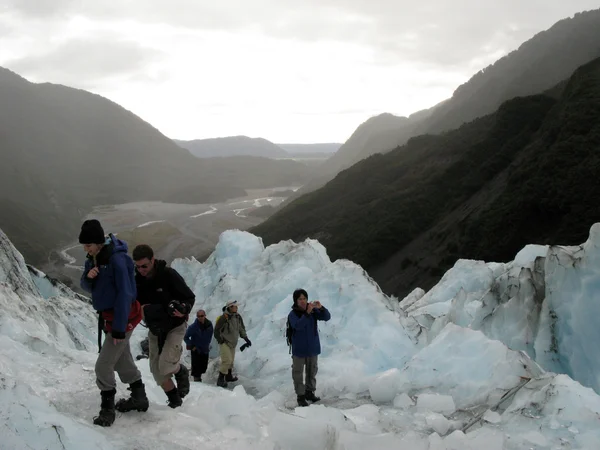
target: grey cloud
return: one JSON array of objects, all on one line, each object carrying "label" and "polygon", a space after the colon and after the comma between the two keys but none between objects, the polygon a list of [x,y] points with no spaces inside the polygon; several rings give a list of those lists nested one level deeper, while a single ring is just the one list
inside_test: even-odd
[{"label": "grey cloud", "polygon": [[105,39],[100,36],[93,39],[81,39],[71,40],[45,53],[30,56],[6,62],[6,66],[23,75],[34,74],[36,78],[75,85],[81,87],[90,87],[105,78],[122,75],[129,77],[142,73],[147,65],[160,59],[162,54],[157,50],[141,46],[133,42]]},{"label": "grey cloud", "polygon": [[11,10],[20,13],[25,16],[30,17],[43,18],[51,16],[59,16],[67,13],[76,7],[79,2],[75,0],[4,0],[4,10]]},{"label": "grey cloud", "polygon": [[[537,32],[550,26],[556,21],[582,10],[598,8],[597,0],[528,0],[506,0],[499,2],[476,0],[442,0],[423,2],[404,0],[295,0],[230,0],[208,1],[186,0],[141,0],[137,1],[107,0],[83,3],[72,0],[54,0],[46,2],[46,14],[78,14],[99,20],[126,19],[146,23],[157,23],[194,30],[235,30],[251,28],[275,37],[305,41],[334,40],[342,42],[364,44],[374,49],[379,64],[394,64],[404,61],[412,63],[421,62],[440,67],[458,66],[499,50],[510,51]],[[35,0],[9,0],[11,5],[24,14],[42,14],[34,6],[41,2]]]}]

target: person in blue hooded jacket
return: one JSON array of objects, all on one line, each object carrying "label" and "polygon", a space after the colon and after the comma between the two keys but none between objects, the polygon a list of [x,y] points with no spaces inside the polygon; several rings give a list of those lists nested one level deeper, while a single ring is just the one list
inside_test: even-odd
[{"label": "person in blue hooded jacket", "polygon": [[210,345],[213,334],[213,326],[211,322],[206,316],[206,312],[202,309],[197,311],[196,315],[197,319],[189,326],[184,337],[186,343],[187,349],[191,351],[191,374],[196,382],[202,382],[201,376],[206,372],[209,357]]},{"label": "person in blue hooded jacket", "polygon": [[[140,303],[136,299],[136,289],[133,260],[129,257],[127,244],[111,235],[107,239],[99,220],[91,219],[82,224],[79,240],[87,254],[84,270],[81,279],[81,287],[91,294],[93,307],[99,314],[98,335],[100,351],[95,365],[96,383],[101,392],[101,409],[99,415],[94,418],[94,424],[101,426],[111,426],[115,419],[115,409],[124,412],[133,410],[146,411],[149,405],[141,375],[132,357],[129,343],[132,332],[142,318]],[[131,395],[129,399],[121,399],[115,406],[116,385],[115,370],[122,382],[130,385]],[[106,333],[104,343],[101,343],[102,332]]]},{"label": "person in blue hooded jacket", "polygon": [[[319,334],[317,322],[330,320],[331,316],[329,311],[318,301],[308,303],[308,293],[303,289],[299,289],[293,292],[293,303],[292,310],[288,316],[288,322],[292,332],[291,339],[292,365],[292,376],[299,406],[308,406],[307,400],[314,403],[321,399],[315,395],[316,385],[316,376],[318,369],[318,356],[321,352]],[[304,371],[306,375],[306,383],[304,379]]]}]

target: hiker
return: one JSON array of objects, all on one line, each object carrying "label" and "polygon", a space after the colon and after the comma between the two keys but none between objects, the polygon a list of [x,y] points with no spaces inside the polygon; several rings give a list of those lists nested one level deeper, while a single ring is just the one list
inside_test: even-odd
[{"label": "hiker", "polygon": [[[318,301],[308,303],[308,293],[303,289],[298,289],[293,292],[293,303],[292,310],[288,316],[288,322],[291,333],[292,375],[298,406],[308,406],[307,401],[316,402],[321,399],[315,395],[316,385],[316,376],[318,369],[318,356],[321,350],[317,321],[328,321],[331,317],[330,312]],[[302,377],[306,371],[306,384]]]},{"label": "hiker", "polygon": [[217,385],[226,388],[228,382],[235,382],[239,378],[232,373],[236,347],[239,337],[245,340],[245,344],[239,349],[242,351],[246,348],[252,345],[250,340],[248,339],[244,323],[242,318],[238,313],[238,306],[237,301],[229,301],[223,308],[223,314],[217,318],[214,329],[214,336],[219,345],[220,355],[221,359],[220,370]]},{"label": "hiker", "polygon": [[[189,393],[190,383],[188,369],[180,361],[183,350],[183,340],[187,327],[188,315],[195,302],[195,296],[178,272],[174,269],[167,266],[166,261],[155,259],[153,249],[147,245],[137,245],[133,251],[133,258],[137,272],[135,278],[139,301],[142,306],[143,318],[148,329],[149,359],[150,370],[157,384],[162,387],[168,398],[168,404],[172,409],[182,405],[182,399]],[[172,380],[174,374],[176,385]]]},{"label": "hiker", "polygon": [[187,345],[187,349],[191,351],[191,374],[195,382],[202,382],[201,376],[206,372],[208,364],[210,345],[213,335],[213,326],[211,322],[206,316],[206,312],[202,309],[196,312],[197,319],[187,329],[184,339]]},{"label": "hiker", "polygon": [[[107,427],[112,425],[115,419],[115,408],[122,412],[134,410],[147,411],[149,405],[141,375],[132,357],[130,346],[130,338],[133,331],[142,318],[140,305],[136,298],[136,287],[134,277],[134,263],[127,253],[128,247],[126,243],[116,238],[111,233],[107,239],[99,220],[91,219],[82,224],[79,240],[87,254],[80,285],[86,291],[91,293],[93,307],[99,313],[98,332],[99,354],[95,365],[96,383],[101,392],[101,408],[99,414],[92,422],[96,425]],[[115,370],[123,383],[129,384],[131,392],[130,398],[121,400],[115,405],[116,386]],[[103,330],[105,334],[104,344],[101,341]]]}]

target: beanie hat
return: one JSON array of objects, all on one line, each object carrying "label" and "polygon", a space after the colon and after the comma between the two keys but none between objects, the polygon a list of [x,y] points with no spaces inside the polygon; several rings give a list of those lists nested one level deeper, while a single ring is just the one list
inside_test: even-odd
[{"label": "beanie hat", "polygon": [[94,219],[84,221],[81,227],[81,231],[79,235],[79,243],[84,244],[102,244],[105,242],[105,238],[104,231],[99,221]]}]

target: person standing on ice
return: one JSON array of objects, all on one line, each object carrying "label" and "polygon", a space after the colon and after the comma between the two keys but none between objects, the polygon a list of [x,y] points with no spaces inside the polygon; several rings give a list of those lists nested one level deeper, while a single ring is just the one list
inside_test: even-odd
[{"label": "person standing on ice", "polygon": [[[189,392],[190,387],[189,372],[185,365],[180,363],[180,359],[183,352],[183,340],[187,327],[188,316],[195,302],[195,295],[187,285],[179,273],[174,269],[167,266],[166,261],[155,259],[153,249],[147,245],[137,245],[133,251],[133,257],[137,273],[135,279],[137,285],[138,299],[142,306],[143,318],[148,328],[149,362],[151,372],[157,384],[162,387],[168,398],[168,404],[172,409],[182,405],[182,400]],[[173,374],[177,385],[172,381]]]},{"label": "person standing on ice", "polygon": [[[136,298],[136,291],[133,260],[127,255],[128,247],[126,243],[116,238],[111,234],[106,238],[99,220],[91,219],[82,224],[79,240],[87,254],[84,270],[80,282],[82,289],[91,293],[93,307],[99,313],[98,336],[100,350],[95,366],[96,382],[101,392],[101,409],[99,415],[94,418],[94,424],[106,427],[112,425],[115,419],[115,408],[123,412],[132,410],[147,411],[149,405],[141,375],[131,355],[130,338],[133,331],[142,318],[140,305]],[[115,407],[116,383],[114,371],[118,373],[122,382],[130,385],[131,398],[119,400]],[[102,346],[101,342],[102,330],[106,335]]]},{"label": "person standing on ice", "polygon": [[[315,395],[316,385],[316,376],[318,369],[318,356],[321,350],[317,321],[328,321],[331,317],[330,312],[317,301],[308,303],[308,295],[305,289],[298,289],[293,292],[293,302],[292,310],[288,316],[288,326],[291,332],[292,372],[292,377],[299,406],[308,406],[307,400],[315,403],[321,399]],[[304,380],[304,371],[306,375],[306,384]]]},{"label": "person standing on ice", "polygon": [[187,329],[184,339],[188,350],[191,350],[191,374],[194,378],[194,381],[201,382],[202,375],[206,372],[209,356],[210,345],[213,335],[213,326],[210,320],[206,317],[206,313],[203,309],[196,312],[197,319]]},{"label": "person standing on ice", "polygon": [[237,301],[229,301],[223,308],[223,314],[217,318],[214,329],[214,335],[219,345],[221,361],[219,377],[217,383],[218,386],[227,387],[227,382],[234,382],[239,379],[232,373],[236,347],[239,338],[241,337],[246,343],[239,349],[242,351],[247,347],[251,346],[251,342],[248,338],[242,317],[238,313],[238,308]]}]

